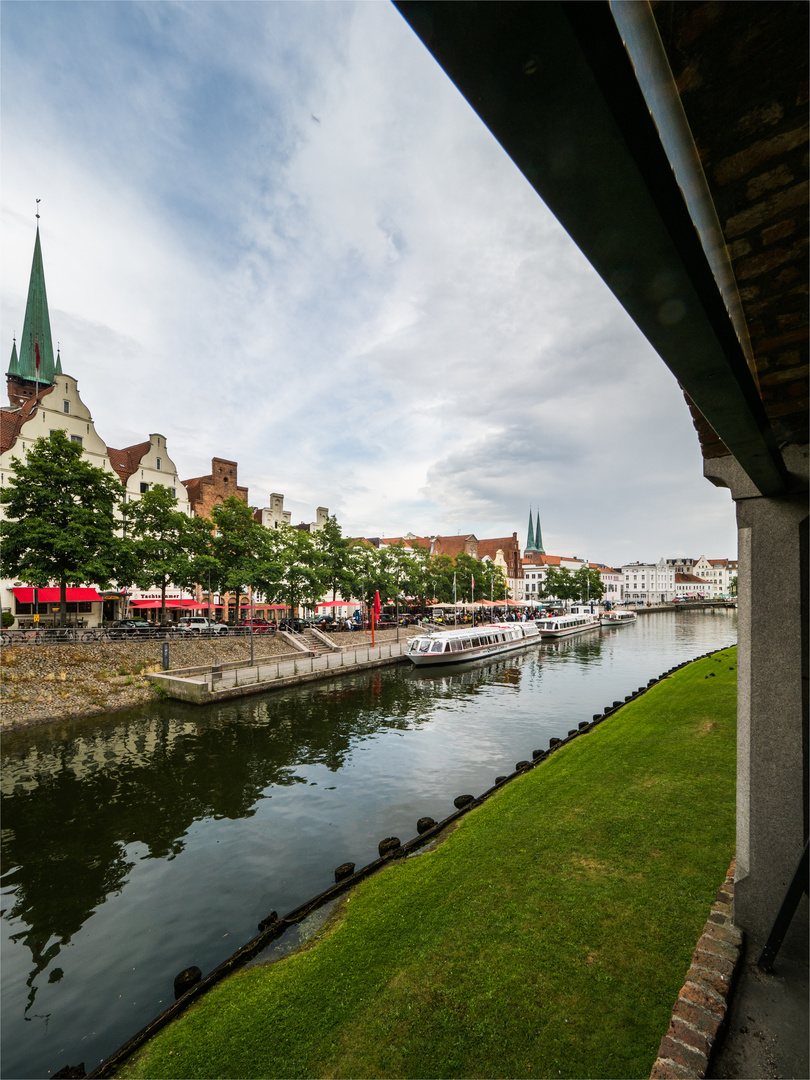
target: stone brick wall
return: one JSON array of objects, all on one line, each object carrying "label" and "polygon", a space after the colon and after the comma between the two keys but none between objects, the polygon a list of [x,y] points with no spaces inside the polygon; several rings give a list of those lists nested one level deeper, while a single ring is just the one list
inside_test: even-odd
[{"label": "stone brick wall", "polygon": [[694,953],[691,965],[674,1007],[669,1028],[661,1042],[657,1058],[650,1075],[652,1080],[677,1080],[681,1078],[702,1078],[706,1076],[713,1050],[725,1023],[734,971],[741,958],[742,933],[733,923],[733,906],[735,861],[732,861],[725,882],[720,889]]}]

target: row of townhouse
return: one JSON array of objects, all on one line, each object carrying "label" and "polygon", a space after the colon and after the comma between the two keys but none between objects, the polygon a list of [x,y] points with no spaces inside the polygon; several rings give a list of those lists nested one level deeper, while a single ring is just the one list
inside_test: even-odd
[{"label": "row of townhouse", "polygon": [[[60,350],[54,356],[38,226],[19,351],[15,337],[7,373],[8,406],[0,407],[0,489],[15,472],[15,459],[23,462],[36,439],[59,429],[81,448],[85,461],[117,477],[124,489],[124,501],[136,500],[154,485],[166,486],[177,499],[177,509],[188,515],[209,518],[213,507],[232,495],[248,503],[248,488],[239,484],[237,462],[214,456],[210,474],[181,480],[163,434],[154,433],[140,443],[120,449],[108,446],[96,431],[91,412],[80,397],[77,379],[63,372]],[[156,590],[123,589],[106,592],[84,587],[68,589],[68,615],[71,622],[93,627],[128,614],[146,613],[160,606],[160,593]],[[53,623],[58,613],[58,589],[39,589],[35,605],[32,586],[22,581],[0,580],[0,607],[15,617],[15,626],[26,626],[36,619],[43,627]],[[291,523],[291,512],[284,509],[284,495],[272,492],[268,506],[255,511],[255,518],[268,529]],[[193,593],[170,587],[167,592],[167,605],[175,619],[210,598],[199,588]],[[236,615],[231,596],[217,594],[209,599],[227,617]],[[296,526],[309,532],[322,528],[328,518],[328,508],[318,507],[315,521]]]}]

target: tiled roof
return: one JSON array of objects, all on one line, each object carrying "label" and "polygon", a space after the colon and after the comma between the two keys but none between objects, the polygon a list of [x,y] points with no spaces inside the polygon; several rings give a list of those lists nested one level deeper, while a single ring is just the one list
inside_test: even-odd
[{"label": "tiled roof", "polygon": [[151,447],[151,442],[147,441],[119,450],[107,446],[107,453],[112,467],[125,485],[129,478],[138,468],[141,460]]},{"label": "tiled roof", "polygon": [[687,583],[700,584],[704,585],[709,584],[706,580],[691,574],[677,573],[676,571],[675,578],[676,584],[680,583],[683,584]]},{"label": "tiled roof", "polygon": [[38,397],[31,397],[18,409],[0,409],[0,452],[5,452],[13,447],[19,435],[21,428],[32,416],[39,401],[47,394],[52,393],[53,385],[41,388]]}]

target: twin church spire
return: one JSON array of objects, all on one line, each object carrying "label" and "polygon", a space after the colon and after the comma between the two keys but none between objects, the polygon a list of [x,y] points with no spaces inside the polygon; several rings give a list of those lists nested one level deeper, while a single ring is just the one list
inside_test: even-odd
[{"label": "twin church spire", "polygon": [[533,525],[532,512],[530,507],[527,539],[525,550],[545,554],[541,534],[539,511],[538,510],[536,521],[536,531]]}]

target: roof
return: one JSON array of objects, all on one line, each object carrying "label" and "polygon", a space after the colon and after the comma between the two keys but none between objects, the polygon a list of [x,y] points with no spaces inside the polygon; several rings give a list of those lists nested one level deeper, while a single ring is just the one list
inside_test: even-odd
[{"label": "roof", "polygon": [[[41,250],[39,229],[37,225],[31,272],[22,333],[16,367],[16,372],[11,370],[15,359],[15,350],[13,349],[8,374],[15,374],[30,381],[48,385],[53,384],[55,368]],[[36,356],[37,346],[40,354],[39,373],[36,366]]]},{"label": "roof", "polygon": [[675,584],[685,584],[689,583],[694,584],[709,584],[706,580],[695,575],[675,572]]},{"label": "roof", "polygon": [[113,469],[124,484],[135,472],[139,468],[141,460],[151,447],[151,442],[148,441],[119,450],[107,446],[107,453]]},{"label": "roof", "polygon": [[54,386],[50,385],[40,389],[38,396],[33,396],[26,400],[21,407],[13,409],[5,408],[0,411],[0,453],[5,452],[13,447],[19,435],[21,428],[31,417],[35,411],[38,404],[44,396],[52,392]]}]

